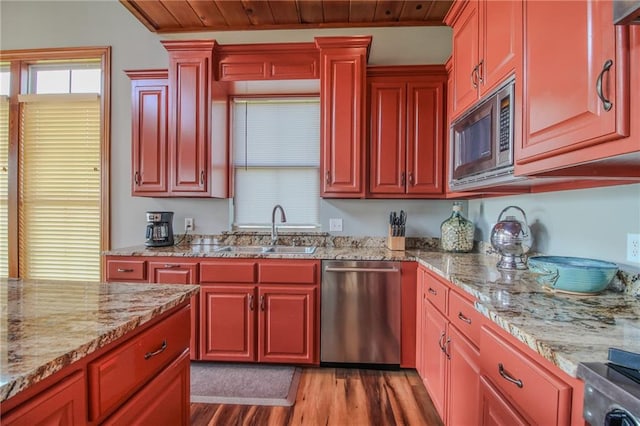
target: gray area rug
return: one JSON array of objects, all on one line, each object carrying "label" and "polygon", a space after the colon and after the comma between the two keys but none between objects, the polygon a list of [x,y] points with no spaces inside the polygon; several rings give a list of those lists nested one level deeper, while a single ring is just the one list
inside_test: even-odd
[{"label": "gray area rug", "polygon": [[207,363],[191,362],[191,403],[228,404],[255,405],[284,406],[292,406],[295,402],[301,369],[296,367],[288,366],[259,365],[253,364]]}]

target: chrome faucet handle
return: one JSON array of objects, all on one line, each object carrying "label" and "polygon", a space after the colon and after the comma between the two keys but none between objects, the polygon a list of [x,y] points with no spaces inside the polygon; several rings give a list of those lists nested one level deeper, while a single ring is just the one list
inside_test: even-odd
[{"label": "chrome faucet handle", "polygon": [[275,225],[275,218],[276,210],[280,209],[281,214],[281,218],[280,219],[282,223],[286,223],[286,216],[284,210],[281,205],[277,204],[278,205],[275,205],[272,211],[272,220],[271,225],[272,223],[271,232],[271,245],[275,245],[277,242],[278,237],[277,232],[277,228]]}]

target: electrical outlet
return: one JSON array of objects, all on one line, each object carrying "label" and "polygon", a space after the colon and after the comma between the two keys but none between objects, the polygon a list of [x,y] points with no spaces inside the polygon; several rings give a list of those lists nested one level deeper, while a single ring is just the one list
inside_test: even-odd
[{"label": "electrical outlet", "polygon": [[640,234],[627,234],[627,261],[640,263]]},{"label": "electrical outlet", "polygon": [[187,217],[186,216],[184,226],[185,232],[192,231],[194,230],[194,223],[193,218]]},{"label": "electrical outlet", "polygon": [[342,218],[330,218],[329,223],[329,225],[330,231],[339,232],[343,231],[343,227]]}]

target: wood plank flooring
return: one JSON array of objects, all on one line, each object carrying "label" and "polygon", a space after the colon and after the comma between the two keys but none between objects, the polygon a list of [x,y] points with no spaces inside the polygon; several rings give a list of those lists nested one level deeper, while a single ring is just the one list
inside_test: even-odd
[{"label": "wood plank flooring", "polygon": [[191,404],[191,424],[195,426],[267,425],[271,426],[298,425],[325,425],[329,426],[354,425],[402,425],[441,426],[442,423],[417,373],[413,370],[390,371],[334,368],[305,368],[301,375],[295,404],[291,407],[280,407],[210,404]]}]

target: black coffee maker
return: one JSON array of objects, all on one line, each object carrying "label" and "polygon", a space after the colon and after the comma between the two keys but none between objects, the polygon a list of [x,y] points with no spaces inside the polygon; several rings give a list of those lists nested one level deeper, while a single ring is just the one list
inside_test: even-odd
[{"label": "black coffee maker", "polygon": [[173,212],[146,212],[147,221],[145,246],[152,247],[172,246],[174,244],[173,229],[172,225],[173,221]]}]

